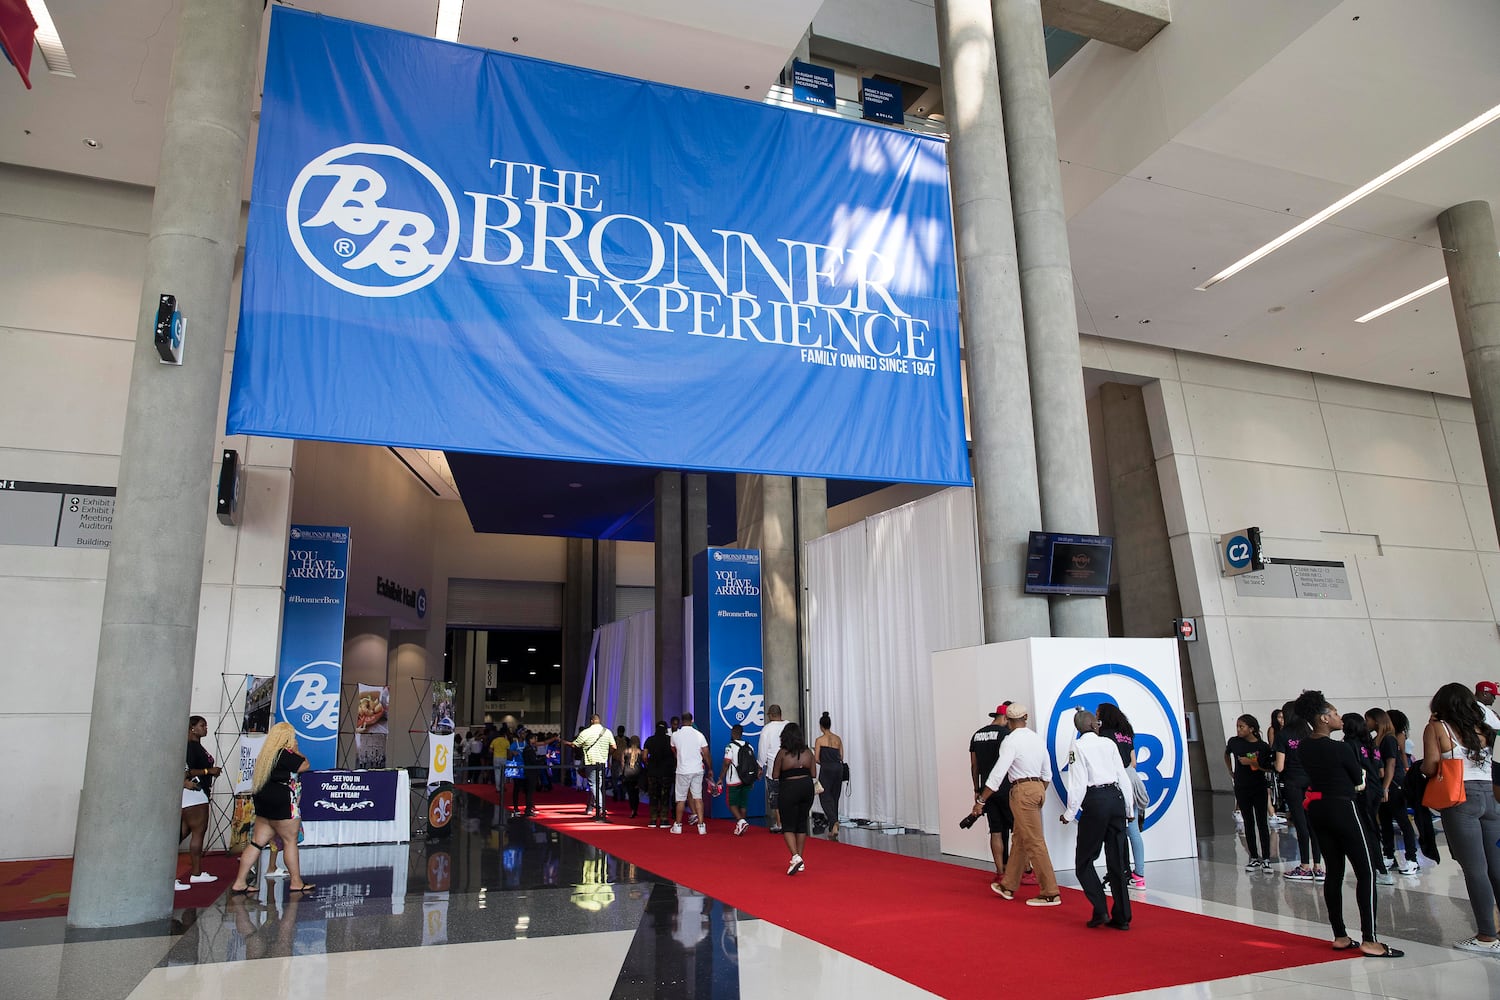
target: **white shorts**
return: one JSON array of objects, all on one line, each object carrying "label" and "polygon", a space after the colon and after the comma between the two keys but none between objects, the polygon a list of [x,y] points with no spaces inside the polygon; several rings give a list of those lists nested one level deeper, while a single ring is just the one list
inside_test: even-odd
[{"label": "white shorts", "polygon": [[182,803],[181,808],[185,809],[194,806],[207,804],[209,801],[207,794],[200,790],[184,788],[182,792]]},{"label": "white shorts", "polygon": [[690,798],[701,801],[702,795],[703,772],[699,771],[691,774],[675,773],[675,801],[680,802],[686,801]]}]

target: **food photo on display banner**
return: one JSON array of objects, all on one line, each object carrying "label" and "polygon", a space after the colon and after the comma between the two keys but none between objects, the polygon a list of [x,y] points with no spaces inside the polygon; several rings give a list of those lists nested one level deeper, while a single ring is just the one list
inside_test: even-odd
[{"label": "food photo on display banner", "polygon": [[355,766],[360,769],[376,769],[386,767],[386,747],[388,735],[389,687],[360,684],[358,688],[355,716]]}]

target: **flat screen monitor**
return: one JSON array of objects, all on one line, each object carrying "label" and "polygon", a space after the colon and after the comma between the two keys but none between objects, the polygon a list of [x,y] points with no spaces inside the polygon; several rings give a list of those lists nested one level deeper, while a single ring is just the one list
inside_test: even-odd
[{"label": "flat screen monitor", "polygon": [[1041,532],[1030,532],[1024,589],[1026,593],[1104,596],[1108,594],[1112,559],[1113,537],[1076,535]]}]

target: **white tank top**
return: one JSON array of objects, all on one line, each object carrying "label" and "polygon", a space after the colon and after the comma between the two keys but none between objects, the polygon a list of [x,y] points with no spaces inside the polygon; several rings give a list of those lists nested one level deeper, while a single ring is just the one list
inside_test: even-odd
[{"label": "white tank top", "polygon": [[1453,745],[1451,750],[1440,755],[1446,759],[1460,759],[1464,761],[1463,778],[1465,782],[1474,781],[1491,782],[1492,747],[1485,747],[1482,752],[1480,762],[1476,762],[1466,751],[1462,744],[1456,739],[1452,730],[1447,724],[1442,723]]}]

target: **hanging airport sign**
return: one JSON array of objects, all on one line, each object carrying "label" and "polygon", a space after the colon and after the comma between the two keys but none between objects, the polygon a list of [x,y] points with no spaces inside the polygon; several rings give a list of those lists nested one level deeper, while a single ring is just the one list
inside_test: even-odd
[{"label": "hanging airport sign", "polygon": [[794,60],[792,73],[794,101],[831,109],[836,108],[836,75],[834,69]]},{"label": "hanging airport sign", "polygon": [[862,81],[862,96],[863,114],[865,119],[890,124],[900,125],[904,123],[904,101],[902,85],[898,82],[865,77]]},{"label": "hanging airport sign", "polygon": [[945,146],[939,139],[452,44],[279,7],[273,8],[228,423],[229,432],[644,466],[957,485],[970,485],[960,386],[957,291]]}]

